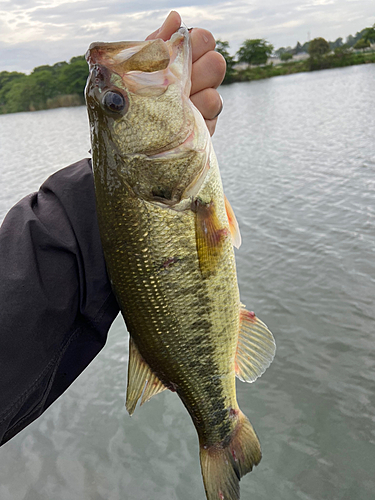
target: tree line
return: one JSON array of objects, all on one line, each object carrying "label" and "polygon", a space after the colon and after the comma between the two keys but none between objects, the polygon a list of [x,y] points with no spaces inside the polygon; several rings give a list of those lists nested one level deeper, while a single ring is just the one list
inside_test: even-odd
[{"label": "tree line", "polygon": [[7,113],[40,110],[64,106],[79,105],[84,104],[84,99],[83,92],[88,75],[88,66],[83,55],[72,58],[69,62],[58,62],[52,66],[48,65],[39,66],[34,69],[30,75],[18,72],[10,72],[4,71],[0,72],[0,113]]},{"label": "tree line", "polygon": [[[224,83],[260,78],[293,72],[332,67],[332,65],[356,64],[362,61],[345,60],[345,56],[352,49],[363,50],[375,42],[375,25],[370,28],[365,28],[354,36],[349,35],[344,43],[342,37],[331,43],[322,38],[317,38],[302,45],[298,42],[295,48],[282,47],[275,51],[273,46],[264,39],[249,39],[244,41],[235,56],[229,55],[229,42],[217,40],[216,50],[222,54],[226,60],[227,68]],[[69,62],[59,62],[53,65],[44,65],[35,68],[30,75],[18,72],[12,72],[4,71],[0,72],[0,114],[47,109],[65,106],[84,105],[84,89],[88,75],[88,67],[83,55],[72,58]],[[311,56],[306,64],[295,63],[294,68],[288,67],[281,70],[265,70],[259,66],[266,64],[272,53],[285,61],[292,60],[295,55],[305,51]],[[254,71],[247,70],[237,71],[234,66],[239,63],[245,63],[250,66],[259,67]],[[329,59],[327,54],[334,50],[334,56]]]},{"label": "tree line", "polygon": [[[302,53],[306,53],[310,56],[309,61],[298,66],[298,71],[306,71],[331,67],[360,63],[362,59],[354,58],[343,60],[345,56],[349,56],[353,50],[363,50],[370,47],[375,41],[375,23],[372,27],[363,29],[354,36],[349,35],[344,43],[342,38],[338,38],[333,42],[329,42],[320,37],[314,39],[302,45],[298,42],[294,48],[290,47],[282,47],[274,51],[274,47],[264,39],[249,39],[244,41],[235,55],[231,56],[229,53],[229,42],[220,40],[217,41],[216,50],[224,56],[227,64],[227,71],[225,76],[224,83],[229,83],[235,81],[241,81],[244,75],[250,77],[250,71],[236,71],[234,67],[242,62],[250,66],[256,66],[265,65],[272,53],[283,62],[292,61],[294,56]],[[263,72],[258,72],[262,77],[266,77]],[[331,58],[324,57],[331,53]],[[271,72],[269,76],[275,76]],[[286,74],[282,72],[278,74]]]}]

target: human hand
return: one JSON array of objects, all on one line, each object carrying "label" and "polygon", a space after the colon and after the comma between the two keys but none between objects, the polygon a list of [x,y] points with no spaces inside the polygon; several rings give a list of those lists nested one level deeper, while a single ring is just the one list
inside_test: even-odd
[{"label": "human hand", "polygon": [[[218,117],[222,108],[222,100],[217,90],[225,75],[226,64],[224,59],[219,53],[214,50],[216,45],[214,37],[209,31],[199,28],[195,28],[190,31],[192,50],[192,60],[191,91],[190,98],[193,103],[201,113],[204,118],[211,135],[214,133]],[[161,27],[146,38],[146,40],[150,40],[160,38],[166,41],[178,30],[181,25],[181,16],[176,12],[172,10]]]}]

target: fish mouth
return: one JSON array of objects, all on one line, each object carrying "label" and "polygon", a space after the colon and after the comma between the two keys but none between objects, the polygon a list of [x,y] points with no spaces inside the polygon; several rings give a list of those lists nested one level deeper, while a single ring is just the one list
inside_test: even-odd
[{"label": "fish mouth", "polygon": [[95,42],[91,44],[85,56],[90,70],[97,65],[103,65],[118,74],[124,74],[131,71],[139,71],[149,73],[166,69],[170,61],[169,52],[164,42],[160,39],[141,42]]},{"label": "fish mouth", "polygon": [[[185,147],[194,136],[194,123],[188,119],[189,100],[191,85],[191,48],[188,30],[182,27],[167,41],[159,39],[137,42],[96,42],[91,44],[86,54],[86,59],[89,65],[90,73],[87,83],[85,92],[88,109],[97,110],[101,113],[100,108],[108,114],[108,110],[105,106],[105,97],[107,93],[120,94],[120,99],[128,105],[123,107],[123,112],[110,114],[115,120],[125,115],[132,95],[153,98],[157,98],[163,95],[172,84],[177,86],[182,99],[187,105],[183,107],[185,115],[184,126],[178,128],[168,141],[156,148],[145,150],[141,153],[151,157],[159,155],[186,154]],[[142,152],[133,151],[134,154]]]},{"label": "fish mouth", "polygon": [[191,50],[188,30],[182,26],[167,42],[160,39],[136,42],[95,42],[91,44],[85,56],[88,63],[90,72],[86,92],[96,88],[102,93],[105,89],[113,86],[113,82],[122,83],[124,88],[138,95],[156,95],[165,92],[169,85],[178,81],[182,82],[182,90],[184,95],[188,97],[190,93],[191,82],[190,78],[191,72]]},{"label": "fish mouth", "polygon": [[[129,185],[137,195],[151,202],[179,210],[189,207],[191,203],[190,198],[195,195],[206,178],[209,162],[209,134],[202,115],[190,101],[191,79],[191,51],[190,36],[187,28],[180,28],[167,42],[159,39],[140,42],[92,43],[85,56],[91,70],[86,89],[86,100],[92,128],[91,133],[100,135],[97,142],[110,145],[111,150],[121,162],[124,177],[129,175]],[[152,134],[142,132],[138,126],[137,111],[144,111],[151,124]],[[149,173],[162,171],[172,164],[175,166],[173,175],[167,175],[164,180],[158,173]],[[137,140],[125,140],[124,130],[132,131],[133,123]],[[131,169],[137,170],[141,164],[143,169],[132,177],[129,173]],[[159,133],[159,127],[158,123],[165,124],[165,133]],[[149,182],[145,187],[139,180],[143,175]],[[158,109],[165,109],[165,114],[158,120]],[[189,157],[194,158],[194,167],[190,169],[185,165],[190,165]],[[176,112],[178,117],[174,122],[171,108]],[[164,107],[159,106],[160,101]]]}]

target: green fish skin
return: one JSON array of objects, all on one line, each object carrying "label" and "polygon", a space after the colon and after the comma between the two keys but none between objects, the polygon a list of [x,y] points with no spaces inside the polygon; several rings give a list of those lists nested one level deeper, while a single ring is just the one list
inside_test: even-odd
[{"label": "green fish skin", "polygon": [[207,500],[234,500],[239,498],[239,479],[261,461],[261,451],[258,439],[249,421],[239,408],[236,397],[235,377],[251,383],[270,365],[275,353],[274,339],[267,327],[240,303],[233,246],[241,243],[238,224],[223,191],[218,165],[205,122],[190,100],[191,50],[188,31],[182,28],[167,42],[156,40],[141,42],[93,43],[86,54],[90,69],[86,90],[86,100],[90,123],[93,165],[99,227],[109,276],[130,335],[127,398],[126,407],[131,415],[140,400],[141,404],[167,388],[176,392],[190,414],[199,438],[201,468]]}]

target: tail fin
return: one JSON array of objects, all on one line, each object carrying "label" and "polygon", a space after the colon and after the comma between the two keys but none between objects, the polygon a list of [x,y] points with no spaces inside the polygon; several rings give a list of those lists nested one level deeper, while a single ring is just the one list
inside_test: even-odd
[{"label": "tail fin", "polygon": [[261,453],[260,444],[251,424],[245,415],[239,410],[238,419],[238,424],[234,431],[230,442],[224,447],[221,445],[214,445],[207,448],[201,445],[200,452],[200,457],[202,474],[207,498],[207,500],[238,500],[240,496],[239,482],[242,476],[246,474],[252,470],[253,466],[258,464],[261,459]]}]

